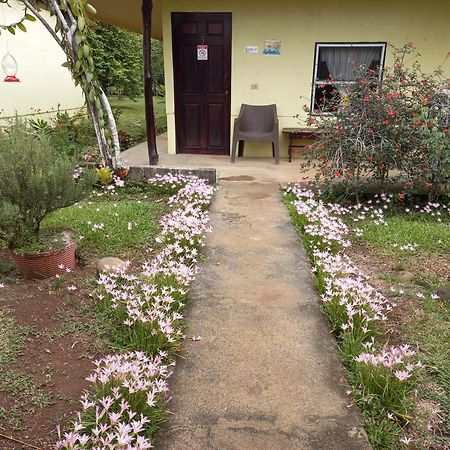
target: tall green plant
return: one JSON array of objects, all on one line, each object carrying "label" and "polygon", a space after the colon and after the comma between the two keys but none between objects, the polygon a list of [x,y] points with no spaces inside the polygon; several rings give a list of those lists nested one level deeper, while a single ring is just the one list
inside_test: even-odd
[{"label": "tall green plant", "polygon": [[73,161],[65,154],[60,152],[49,144],[48,138],[44,135],[37,137],[27,131],[24,125],[17,122],[6,132],[0,134],[0,238],[6,241],[10,248],[15,248],[35,243],[39,240],[40,225],[45,216],[51,212],[75,203],[88,195],[93,184],[94,176],[87,172],[79,174]]}]

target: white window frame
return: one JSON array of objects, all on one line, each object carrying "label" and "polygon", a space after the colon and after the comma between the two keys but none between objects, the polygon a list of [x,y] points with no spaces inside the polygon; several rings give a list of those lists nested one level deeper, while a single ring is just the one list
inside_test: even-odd
[{"label": "white window frame", "polygon": [[[323,84],[324,80],[317,80],[317,74],[319,63],[320,48],[325,47],[378,47],[381,49],[380,66],[378,77],[381,80],[385,62],[386,50],[387,42],[316,42],[315,47],[312,90],[311,99],[311,106],[310,110],[312,115],[333,115],[332,112],[321,111],[315,108],[315,95],[317,87]],[[337,81],[332,84],[348,85],[355,84],[355,81]]]}]

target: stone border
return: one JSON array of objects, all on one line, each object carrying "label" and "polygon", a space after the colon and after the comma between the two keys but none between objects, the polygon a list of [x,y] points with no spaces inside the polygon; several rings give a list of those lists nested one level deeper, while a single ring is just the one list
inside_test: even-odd
[{"label": "stone border", "polygon": [[218,181],[218,174],[215,168],[170,168],[150,166],[133,166],[129,168],[129,179],[132,181],[144,181],[159,175],[161,176],[169,174],[175,175],[179,174],[188,176],[189,174],[205,180],[212,185],[216,184]]}]

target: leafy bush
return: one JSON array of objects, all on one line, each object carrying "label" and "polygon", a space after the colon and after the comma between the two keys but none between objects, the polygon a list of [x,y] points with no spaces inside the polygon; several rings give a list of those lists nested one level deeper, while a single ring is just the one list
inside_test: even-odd
[{"label": "leafy bush", "polygon": [[[431,197],[450,189],[450,139],[448,131],[450,112],[450,97],[448,93],[448,81],[444,77],[442,67],[429,74],[423,72],[412,42],[398,48],[393,47],[393,66],[386,67],[381,80],[376,71],[355,67],[355,82],[343,99],[335,89],[326,107],[333,115],[312,117],[309,123],[315,123],[321,132],[319,140],[311,148],[309,165],[316,164],[318,168],[318,177],[329,182],[337,180],[357,190],[361,181],[369,179],[379,181],[383,188],[389,180],[401,180],[406,188],[427,190]],[[333,79],[324,83],[333,86]],[[409,66],[406,61],[413,59],[413,63]]]},{"label": "leafy bush", "polygon": [[59,151],[67,154],[72,157],[80,157],[84,151],[97,145],[92,123],[87,115],[80,111],[76,114],[71,115],[66,112],[58,112],[56,116],[48,121],[41,119],[29,119],[28,124],[37,136],[45,135],[50,145]]},{"label": "leafy bush", "polygon": [[0,238],[5,241],[10,248],[17,248],[38,242],[41,221],[49,213],[77,202],[88,194],[93,182],[93,178],[90,173],[86,171],[80,175],[79,171],[75,171],[75,164],[69,156],[52,146],[47,136],[43,135],[36,137],[29,133],[23,124],[17,122],[5,132],[0,133],[0,152],[2,163],[0,167]]}]

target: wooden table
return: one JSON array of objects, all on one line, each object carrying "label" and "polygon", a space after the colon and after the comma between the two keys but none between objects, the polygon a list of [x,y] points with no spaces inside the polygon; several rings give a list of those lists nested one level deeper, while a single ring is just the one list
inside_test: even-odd
[{"label": "wooden table", "polygon": [[304,144],[294,144],[293,141],[298,140],[316,140],[320,132],[315,128],[308,127],[306,128],[283,128],[282,131],[283,134],[287,134],[289,138],[289,144],[288,148],[289,162],[293,161],[292,160],[292,148],[303,148],[307,146]]}]

